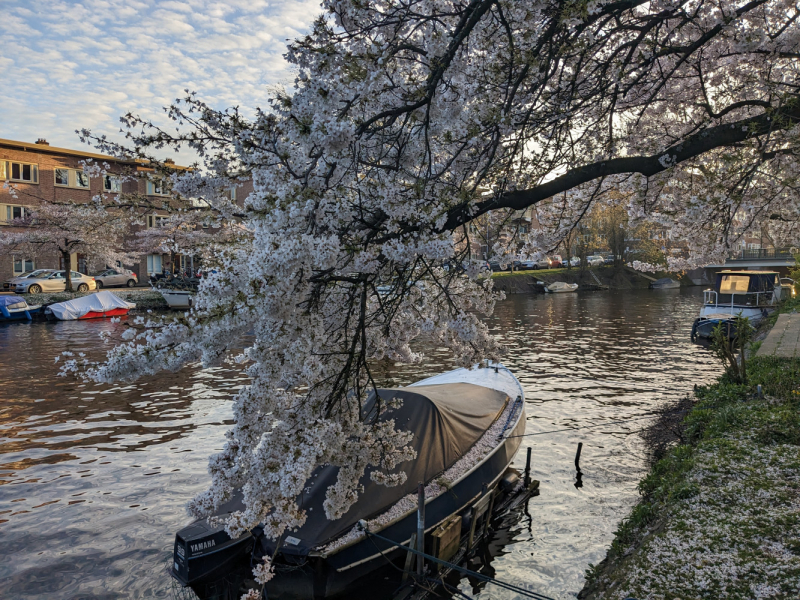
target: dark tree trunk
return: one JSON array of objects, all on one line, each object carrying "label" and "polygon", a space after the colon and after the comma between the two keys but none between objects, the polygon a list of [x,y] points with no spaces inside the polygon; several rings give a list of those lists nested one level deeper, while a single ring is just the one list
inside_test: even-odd
[{"label": "dark tree trunk", "polygon": [[73,292],[72,286],[71,273],[71,264],[70,255],[69,251],[61,250],[62,259],[65,267],[65,292]]}]

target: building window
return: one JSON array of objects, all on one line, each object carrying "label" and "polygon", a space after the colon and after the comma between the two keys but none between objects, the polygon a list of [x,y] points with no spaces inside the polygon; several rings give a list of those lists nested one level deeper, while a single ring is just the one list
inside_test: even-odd
[{"label": "building window", "polygon": [[31,259],[25,259],[13,258],[13,275],[18,276],[24,273],[29,272],[35,270],[35,261]]},{"label": "building window", "polygon": [[121,192],[121,181],[119,177],[112,175],[107,174],[103,176],[103,183],[104,191],[109,192],[116,193]]},{"label": "building window", "polygon": [[147,269],[148,275],[158,274],[162,273],[162,255],[147,255]]},{"label": "building window", "polygon": [[163,227],[168,219],[168,216],[156,215],[147,215],[147,227],[150,228],[159,227]]},{"label": "building window", "polygon": [[25,214],[25,207],[21,206],[7,205],[0,205],[0,220],[6,221],[10,221],[14,219],[19,219],[24,218]]},{"label": "building window", "polygon": [[89,189],[89,176],[82,170],[75,169],[57,168],[54,170],[55,186],[70,187],[81,189]]},{"label": "building window", "polygon": [[6,161],[5,168],[4,178],[13,181],[29,183],[38,183],[38,165],[34,164]]},{"label": "building window", "polygon": [[147,195],[157,195],[161,196],[168,195],[164,187],[164,182],[160,180],[147,180],[146,184],[147,186]]}]

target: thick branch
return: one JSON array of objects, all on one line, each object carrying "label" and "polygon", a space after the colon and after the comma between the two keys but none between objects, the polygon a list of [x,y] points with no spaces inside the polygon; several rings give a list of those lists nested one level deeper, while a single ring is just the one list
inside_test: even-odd
[{"label": "thick branch", "polygon": [[600,161],[569,170],[561,176],[530,189],[510,191],[496,198],[479,203],[472,211],[467,203],[452,208],[442,231],[453,230],[487,212],[498,209],[522,210],[546,199],[602,177],[615,175],[639,173],[647,177],[651,177],[681,163],[718,148],[731,146],[775,130],[786,129],[800,122],[800,105],[792,103],[783,111],[770,111],[757,116],[705,129],[670,147],[652,156],[623,157]]}]

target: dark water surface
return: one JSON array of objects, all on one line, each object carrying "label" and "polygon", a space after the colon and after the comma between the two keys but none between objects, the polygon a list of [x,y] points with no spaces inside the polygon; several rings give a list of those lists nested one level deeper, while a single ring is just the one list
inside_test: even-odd
[{"label": "dark water surface", "polygon": [[[121,327],[107,321],[0,324],[0,598],[33,599],[170,598],[172,587],[164,568],[171,554],[174,532],[187,522],[184,503],[207,485],[207,456],[220,448],[231,413],[229,399],[248,380],[238,368],[190,369],[125,386],[99,386],[57,376],[54,357],[65,349],[98,358],[103,351],[98,332]],[[689,329],[702,301],[698,290],[615,291],[541,296],[513,296],[499,304],[490,324],[510,349],[505,361],[527,390],[528,434],[593,425],[590,429],[526,436],[516,462],[524,467],[525,447],[532,447],[534,478],[541,480],[541,495],[530,500],[526,517],[506,535],[492,566],[499,578],[559,598],[571,598],[581,589],[586,565],[601,561],[618,523],[637,499],[636,485],[646,471],[647,451],[637,432],[649,422],[637,419],[714,377],[720,370],[707,352],[689,343]],[[393,375],[394,383],[406,383],[449,369],[447,358],[432,351],[424,367],[400,368]],[[583,488],[576,488],[573,462],[577,443],[582,442]],[[480,598],[512,598],[492,587],[479,593]],[[461,590],[471,595],[473,591],[465,580]]]}]

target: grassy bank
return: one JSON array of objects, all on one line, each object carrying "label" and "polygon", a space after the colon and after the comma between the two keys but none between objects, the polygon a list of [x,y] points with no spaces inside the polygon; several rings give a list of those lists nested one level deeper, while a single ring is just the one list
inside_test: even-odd
[{"label": "grassy bank", "polygon": [[510,272],[498,272],[491,274],[496,289],[511,293],[529,293],[543,290],[541,286],[536,288],[536,281],[540,280],[546,283],[561,281],[568,283],[578,283],[582,289],[598,289],[599,285],[614,289],[633,289],[649,287],[650,280],[630,269],[611,266],[591,267],[591,273],[587,270],[581,271],[578,267],[541,270],[530,270]]},{"label": "grassy bank", "polygon": [[[683,422],[682,443],[669,450],[640,484],[641,500],[621,524],[605,561],[587,572],[587,584],[579,597],[585,599],[701,599],[800,598],[800,359],[754,358],[748,362],[749,380],[746,385],[734,384],[723,375],[714,385],[697,389],[695,403]],[[762,397],[757,396],[757,385],[762,385]]]}]

